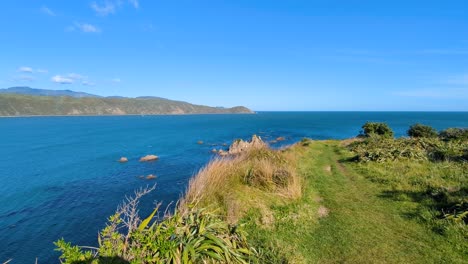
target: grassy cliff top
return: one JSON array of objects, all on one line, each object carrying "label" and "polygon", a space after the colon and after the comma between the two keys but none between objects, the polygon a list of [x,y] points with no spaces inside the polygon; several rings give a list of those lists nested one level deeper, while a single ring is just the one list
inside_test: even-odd
[{"label": "grassy cliff top", "polygon": [[[142,259],[149,263],[378,263],[464,263],[468,252],[467,238],[468,205],[468,164],[461,148],[467,150],[465,141],[445,142],[435,138],[416,151],[429,156],[422,159],[420,155],[402,155],[391,148],[382,149],[381,144],[411,147],[417,139],[406,139],[371,138],[340,141],[320,141],[304,140],[285,150],[273,150],[263,145],[234,156],[214,159],[192,179],[176,213],[155,221],[151,216],[143,221],[137,220],[133,226],[141,228],[126,234],[118,232],[119,223],[125,223],[129,216],[117,211],[101,234],[97,258],[90,250],[86,254],[62,240],[56,243],[66,263],[77,263],[72,260],[87,260],[91,263],[115,263],[116,258],[124,263],[138,263]],[[433,151],[449,153],[442,159],[433,159]],[[372,156],[363,156],[364,151]]]}]

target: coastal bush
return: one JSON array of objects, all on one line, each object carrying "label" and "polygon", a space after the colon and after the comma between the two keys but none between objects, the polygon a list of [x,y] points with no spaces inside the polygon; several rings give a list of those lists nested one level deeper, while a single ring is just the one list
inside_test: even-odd
[{"label": "coastal bush", "polygon": [[217,215],[204,209],[190,209],[183,213],[177,210],[171,215],[167,215],[161,219],[153,219],[158,211],[159,205],[148,218],[141,220],[138,216],[138,200],[152,189],[144,189],[136,192],[135,196],[127,199],[108,220],[108,224],[100,233],[98,237],[99,247],[91,250],[84,250],[77,246],[73,246],[62,239],[56,242],[57,250],[62,253],[60,259],[62,263],[88,263],[92,264],[97,263],[212,263],[216,262],[231,263],[249,263],[256,262],[256,250],[250,247],[240,226],[228,224]]},{"label": "coastal bush", "polygon": [[449,128],[445,130],[444,130],[439,133],[439,138],[445,141],[458,140],[463,141],[467,141],[468,139],[468,128]]},{"label": "coastal bush", "polygon": [[436,138],[400,138],[396,139],[375,137],[370,137],[363,141],[358,141],[349,145],[349,149],[356,154],[355,159],[358,161],[372,161],[381,162],[398,160],[429,161],[444,161],[448,160],[455,161],[468,161],[468,141],[443,141]]},{"label": "coastal bush", "polygon": [[391,138],[395,135],[394,134],[392,130],[386,123],[374,122],[367,122],[362,126],[362,130],[359,136],[366,137],[378,136],[382,137]]},{"label": "coastal bush", "polygon": [[438,136],[437,131],[433,128],[429,126],[417,123],[411,126],[410,127],[407,132],[407,135],[414,138],[433,138]]}]

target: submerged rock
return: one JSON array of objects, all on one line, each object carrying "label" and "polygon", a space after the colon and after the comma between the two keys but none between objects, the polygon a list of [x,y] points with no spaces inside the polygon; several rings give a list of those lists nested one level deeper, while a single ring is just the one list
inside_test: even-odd
[{"label": "submerged rock", "polygon": [[122,163],[128,162],[128,158],[126,157],[122,157],[118,160],[121,164]]},{"label": "submerged rock", "polygon": [[201,145],[205,143],[204,142],[200,140],[196,142],[198,143],[197,144]]},{"label": "submerged rock", "polygon": [[276,141],[284,141],[285,139],[285,137],[280,137],[276,138]]},{"label": "submerged rock", "polygon": [[159,157],[155,155],[147,155],[145,156],[141,158],[140,157],[140,162],[153,161],[157,160],[158,158],[159,160]]}]

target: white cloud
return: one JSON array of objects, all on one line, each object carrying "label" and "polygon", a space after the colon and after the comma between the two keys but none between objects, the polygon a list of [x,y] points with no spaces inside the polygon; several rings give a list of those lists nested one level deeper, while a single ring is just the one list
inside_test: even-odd
[{"label": "white cloud", "polygon": [[74,73],[70,73],[66,76],[69,78],[75,80],[82,80],[87,79],[87,76],[83,76],[79,74]]},{"label": "white cloud", "polygon": [[90,81],[87,76],[84,76],[80,74],[74,73],[68,73],[70,74],[62,75],[55,75],[51,80],[56,83],[63,84],[69,84],[78,83],[85,86],[93,86],[96,84],[95,83]]},{"label": "white cloud", "polygon": [[30,67],[23,66],[19,68],[18,71],[19,72],[29,73],[33,73],[35,71]]},{"label": "white cloud", "polygon": [[73,79],[66,76],[56,75],[51,78],[52,82],[58,83],[61,84],[71,84],[75,81]]},{"label": "white cloud", "polygon": [[111,82],[116,83],[120,83],[121,81],[121,79],[119,78],[115,78],[111,79]]},{"label": "white cloud", "polygon": [[44,69],[37,69],[36,71],[37,73],[41,73],[45,74],[48,73],[48,70]]},{"label": "white cloud", "polygon": [[[122,0],[107,0],[99,3],[95,1],[91,3],[90,7],[92,8],[97,15],[102,16],[106,16],[110,14],[114,14],[116,13],[118,9],[122,8],[124,1]],[[131,5],[136,9],[140,8],[139,7],[139,1],[137,0],[127,0],[126,2]]]},{"label": "white cloud", "polygon": [[79,30],[85,33],[100,33],[101,31],[101,29],[91,24],[85,23],[81,23],[75,22],[74,25],[67,27],[65,30],[69,32],[72,32],[76,30]]},{"label": "white cloud", "polygon": [[56,16],[56,13],[54,12],[49,8],[45,6],[44,6],[39,10],[43,13],[50,16]]},{"label": "white cloud", "polygon": [[97,14],[102,16],[106,16],[110,14],[114,14],[116,10],[116,6],[115,3],[109,2],[106,1],[103,5],[100,5],[95,2],[91,3],[91,7]]}]

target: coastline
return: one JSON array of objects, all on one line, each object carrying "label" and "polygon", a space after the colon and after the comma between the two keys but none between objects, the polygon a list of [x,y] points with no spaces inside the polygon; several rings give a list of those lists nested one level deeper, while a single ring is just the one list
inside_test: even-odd
[{"label": "coastline", "polygon": [[42,117],[109,117],[114,116],[118,117],[127,116],[143,116],[141,117],[148,116],[178,116],[199,115],[251,115],[258,114],[258,112],[254,111],[250,112],[252,113],[187,113],[179,114],[175,113],[159,114],[99,114],[93,115],[95,114],[89,115],[24,115],[0,116],[0,118],[21,118]]}]

